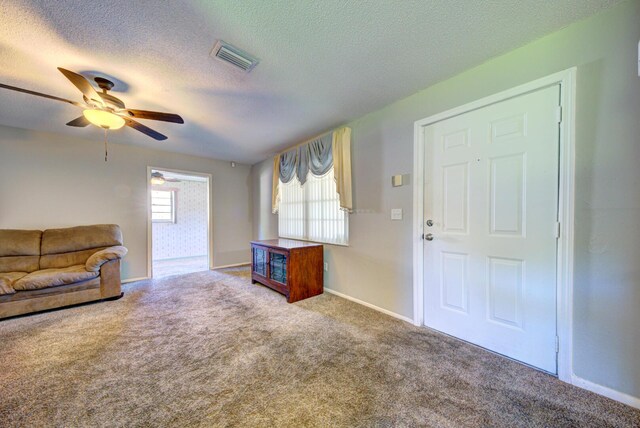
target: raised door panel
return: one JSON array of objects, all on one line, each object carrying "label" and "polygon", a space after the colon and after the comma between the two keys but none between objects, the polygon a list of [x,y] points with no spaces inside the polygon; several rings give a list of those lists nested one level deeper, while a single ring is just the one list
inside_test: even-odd
[{"label": "raised door panel", "polygon": [[468,307],[467,272],[467,255],[463,254],[447,252],[442,252],[441,257],[441,271],[440,275],[441,281],[441,303],[443,307],[452,310],[467,313]]},{"label": "raised door panel", "polygon": [[443,221],[443,230],[445,233],[466,234],[468,231],[468,162],[463,164],[449,165],[443,167],[443,191],[442,189],[443,201],[442,203],[443,211],[442,217]]},{"label": "raised door panel", "polygon": [[518,138],[527,136],[527,114],[526,113],[490,121],[491,132],[491,136],[490,143],[504,143]]},{"label": "raised door panel", "polygon": [[489,204],[490,214],[490,235],[502,235],[523,237],[525,233],[525,221],[524,217],[525,209],[525,155],[521,153],[513,155],[490,159],[490,200]]},{"label": "raised door panel", "polygon": [[469,143],[469,129],[463,129],[454,131],[442,136],[442,143],[443,151],[446,151],[458,148],[464,147],[468,147]]},{"label": "raised door panel", "polygon": [[489,275],[488,282],[487,295],[488,319],[494,322],[508,326],[523,329],[523,315],[524,275],[524,262],[521,260],[493,257],[489,257],[488,264],[488,269]]}]

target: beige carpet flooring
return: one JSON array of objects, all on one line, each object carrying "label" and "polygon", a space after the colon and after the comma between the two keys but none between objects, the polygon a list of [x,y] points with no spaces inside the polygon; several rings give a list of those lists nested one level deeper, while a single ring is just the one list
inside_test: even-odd
[{"label": "beige carpet flooring", "polygon": [[282,296],[261,286],[251,285],[246,268],[193,274],[126,285],[123,299],[0,321],[0,426],[5,427],[166,427],[421,427],[621,427],[640,426],[640,411],[568,385],[535,370],[441,334],[414,326],[329,294],[288,305]]}]

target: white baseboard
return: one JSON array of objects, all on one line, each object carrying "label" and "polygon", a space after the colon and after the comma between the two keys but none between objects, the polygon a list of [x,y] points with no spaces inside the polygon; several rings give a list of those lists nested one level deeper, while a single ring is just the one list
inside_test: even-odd
[{"label": "white baseboard", "polygon": [[125,279],[120,282],[123,284],[125,284],[133,282],[141,281],[151,279],[148,277],[140,277],[136,278],[133,278]]},{"label": "white baseboard", "polygon": [[609,388],[582,378],[574,374],[571,376],[571,383],[576,386],[590,391],[614,400],[628,405],[632,407],[640,409],[640,398]]},{"label": "white baseboard", "polygon": [[383,308],[381,308],[372,304],[355,298],[347,295],[325,287],[324,290],[325,291],[340,297],[351,301],[375,310],[406,322],[413,324],[413,320],[410,318],[396,313]]},{"label": "white baseboard", "polygon": [[241,262],[243,263],[232,264],[220,266],[216,266],[211,269],[211,270],[215,270],[219,269],[235,267],[246,266],[251,264],[251,262]]}]

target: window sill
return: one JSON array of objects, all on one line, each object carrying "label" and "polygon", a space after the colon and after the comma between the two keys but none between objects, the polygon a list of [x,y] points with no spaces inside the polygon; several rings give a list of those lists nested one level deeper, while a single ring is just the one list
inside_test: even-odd
[{"label": "window sill", "polygon": [[349,247],[349,244],[328,243],[326,242],[309,240],[297,238],[282,236],[278,236],[279,239],[288,239],[297,241],[313,243],[331,246],[344,247]]}]

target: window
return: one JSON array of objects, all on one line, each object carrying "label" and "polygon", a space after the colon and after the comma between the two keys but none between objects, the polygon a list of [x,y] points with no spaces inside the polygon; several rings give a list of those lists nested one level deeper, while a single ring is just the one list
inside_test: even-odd
[{"label": "window", "polygon": [[161,222],[176,223],[175,208],[175,191],[171,190],[152,190],[151,195],[152,200],[151,203],[151,215],[152,221],[157,223]]},{"label": "window", "polygon": [[279,236],[283,238],[299,239],[331,244],[348,245],[348,213],[340,209],[339,199],[334,178],[333,167],[329,172],[320,178],[309,173],[306,183],[302,187],[296,176],[287,184],[279,182],[280,200],[278,215]]}]

